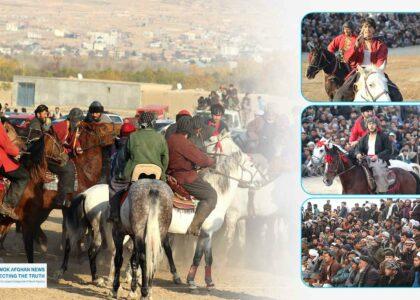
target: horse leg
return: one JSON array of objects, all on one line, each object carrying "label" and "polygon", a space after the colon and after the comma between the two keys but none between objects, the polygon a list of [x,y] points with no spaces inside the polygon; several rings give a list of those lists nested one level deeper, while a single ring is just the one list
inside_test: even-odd
[{"label": "horse leg", "polygon": [[120,232],[117,230],[113,230],[113,238],[115,247],[114,266],[115,270],[114,274],[113,291],[113,297],[117,299],[117,295],[120,284],[120,274],[121,268],[123,261],[123,245],[124,235]]},{"label": "horse leg", "polygon": [[239,214],[235,212],[230,212],[228,211],[225,218],[226,227],[225,238],[225,252],[223,256],[224,260],[223,264],[227,264],[229,255],[230,254],[233,246],[233,243],[238,222],[239,218]]},{"label": "horse leg", "polygon": [[173,276],[173,282],[176,284],[182,284],[182,282],[177,272],[173,257],[172,250],[171,246],[170,245],[169,236],[167,235],[162,244],[163,247],[168,260],[169,265],[170,267],[170,271]]},{"label": "horse leg", "polygon": [[205,264],[205,281],[208,289],[209,288],[213,288],[214,284],[212,280],[211,270],[212,262],[213,262],[212,251],[211,236],[207,236],[204,241],[204,246]]},{"label": "horse leg", "polygon": [[138,258],[142,272],[142,282],[141,291],[142,299],[147,299],[149,292],[149,280],[147,272],[146,250],[146,249],[144,241],[139,238],[138,237],[134,243],[136,244],[134,248],[136,249],[138,254]]},{"label": "horse leg", "polygon": [[65,241],[64,252],[63,261],[60,269],[55,275],[55,280],[60,280],[64,273],[67,269],[68,265],[69,255],[71,248],[70,243],[70,239],[68,238],[67,237]]},{"label": "horse leg", "polygon": [[96,259],[98,253],[101,247],[102,243],[102,238],[100,233],[99,230],[97,230],[93,229],[93,240],[88,250],[88,252],[90,267],[92,279],[92,282],[98,285],[102,285],[103,283],[98,280],[97,272]]},{"label": "horse leg", "polygon": [[13,223],[11,223],[4,225],[0,225],[0,250],[5,250],[4,243],[6,237],[9,231],[12,224]]},{"label": "horse leg", "polygon": [[187,276],[187,285],[188,283],[190,289],[197,289],[197,287],[194,281],[196,273],[202,257],[204,253],[205,240],[206,236],[205,235],[202,230],[202,232],[198,238],[192,265],[191,266],[189,272]]},{"label": "horse leg", "polygon": [[131,273],[131,290],[130,295],[129,297],[133,299],[136,298],[136,292],[138,281],[137,277],[137,273],[139,262],[137,247],[135,245],[130,259]]},{"label": "horse leg", "polygon": [[17,221],[16,224],[16,228],[15,226],[16,233],[21,233],[22,231],[21,226],[22,228],[21,223],[22,222]]},{"label": "horse leg", "polygon": [[34,251],[33,247],[34,241],[34,228],[35,228],[34,224],[29,224],[25,222],[26,223],[22,223],[22,231],[25,250],[28,262],[29,263],[33,263],[34,261]]}]

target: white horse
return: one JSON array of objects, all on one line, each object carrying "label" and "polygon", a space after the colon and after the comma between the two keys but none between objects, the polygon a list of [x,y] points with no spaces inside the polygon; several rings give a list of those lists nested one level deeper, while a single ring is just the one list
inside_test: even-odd
[{"label": "white horse", "polygon": [[[261,180],[259,172],[247,155],[242,152],[232,139],[229,133],[223,133],[217,137],[212,137],[206,145],[208,152],[216,154],[216,165],[215,170],[210,170],[202,177],[217,191],[218,200],[215,208],[207,218],[201,228],[201,232],[198,239],[192,265],[187,276],[187,282],[192,290],[197,288],[194,280],[197,269],[203,255],[205,256],[205,281],[208,288],[214,286],[211,275],[212,255],[212,236],[222,227],[226,213],[232,202],[237,197],[238,189],[238,183],[245,182],[251,183],[251,180]],[[172,217],[172,221],[169,229],[169,233],[185,234],[193,219],[195,213],[179,210],[174,208]],[[223,149],[223,153],[216,153],[219,148],[215,147],[218,142],[221,143],[221,149]]]},{"label": "white horse", "polygon": [[[325,145],[331,142],[323,137],[315,146],[313,153],[311,157],[311,161],[313,166],[318,166],[323,164],[324,162],[324,157],[326,153]],[[399,160],[391,159],[393,160],[389,160],[390,164],[389,168],[400,168],[409,172],[413,172],[420,176],[420,165],[415,163],[407,163]]]},{"label": "white horse", "polygon": [[383,70],[373,65],[370,65],[366,67],[357,66],[357,72],[359,73],[359,77],[354,86],[355,88],[355,95],[354,102],[387,102],[391,101],[388,89],[388,81]]}]

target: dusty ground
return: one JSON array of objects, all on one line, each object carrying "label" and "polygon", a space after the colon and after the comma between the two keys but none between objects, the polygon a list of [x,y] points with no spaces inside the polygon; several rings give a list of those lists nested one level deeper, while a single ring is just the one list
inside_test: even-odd
[{"label": "dusty ground", "polygon": [[[220,259],[222,255],[216,250],[214,254],[213,279],[217,287],[210,291],[204,288],[204,267],[201,266],[197,273],[196,283],[201,287],[197,292],[191,293],[186,285],[177,286],[172,283],[170,273],[167,269],[167,261],[162,261],[157,277],[154,282],[153,293],[153,299],[279,299],[281,294],[288,289],[280,283],[285,281],[273,274],[279,274],[274,267],[265,272],[255,271],[249,268],[231,266],[233,262],[223,263]],[[58,299],[62,300],[69,299],[89,299],[108,298],[109,288],[103,288],[95,286],[89,283],[90,277],[89,267],[87,259],[80,263],[75,259],[70,259],[69,269],[65,274],[63,279],[58,283],[54,281],[53,275],[60,265],[62,257],[61,252],[58,248],[60,239],[61,225],[61,212],[55,210],[43,227],[49,239],[49,249],[47,253],[36,252],[35,262],[48,262],[48,289],[0,289],[0,299]],[[0,251],[0,257],[6,262],[26,262],[21,235],[16,233],[13,227],[5,242],[6,251]],[[179,273],[184,283],[192,256],[184,263],[178,258],[181,254],[190,251],[179,251],[175,250],[175,258]],[[99,275],[107,277],[110,258],[102,256],[98,258],[103,262],[99,268]],[[127,283],[124,283],[120,289],[120,299],[126,298],[129,292]],[[273,265],[271,261],[266,265]]]},{"label": "dusty ground", "polygon": [[[416,47],[410,47],[410,49],[392,49],[388,57],[388,62],[386,71],[390,78],[400,89],[405,101],[411,101],[413,100],[420,101],[420,55],[418,54],[420,51],[420,46]],[[307,79],[305,75],[308,64],[307,61],[307,54],[302,54],[302,94],[308,101],[328,101],[324,86],[324,74],[322,71],[312,80]]]},{"label": "dusty ground", "polygon": [[308,177],[302,178],[302,186],[305,191],[310,194],[341,194],[342,192],[342,187],[340,182],[338,179],[334,180],[333,184],[329,187],[324,184],[322,180],[322,176],[317,176],[319,177]]}]

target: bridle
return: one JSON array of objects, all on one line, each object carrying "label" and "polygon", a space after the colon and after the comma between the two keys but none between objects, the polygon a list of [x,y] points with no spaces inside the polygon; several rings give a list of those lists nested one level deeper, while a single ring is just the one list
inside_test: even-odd
[{"label": "bridle", "polygon": [[388,92],[385,88],[382,92],[375,96],[372,95],[367,84],[367,80],[369,77],[369,76],[379,72],[372,71],[374,72],[371,72],[365,76],[363,76],[365,90],[370,98],[366,97],[362,94],[360,95],[363,100],[370,102],[370,101],[374,102],[382,96],[382,95],[387,94],[389,95],[389,90]]},{"label": "bridle", "polygon": [[[316,50],[321,52],[321,53],[318,57],[320,58],[317,60],[317,64],[312,64],[314,63],[310,62],[308,67],[315,68],[315,73],[317,73],[322,70],[325,72],[325,68],[331,65],[332,62],[328,59],[326,55],[322,49],[318,50]],[[339,64],[337,59],[334,59],[334,67],[331,73],[326,73],[326,74],[330,75],[334,75],[336,72]],[[314,56],[313,53],[312,56]],[[324,62],[324,63],[321,62],[325,61]]]},{"label": "bridle", "polygon": [[53,141],[53,146],[52,150],[50,154],[46,152],[46,158],[55,161],[60,161],[57,158],[57,156],[53,156],[55,148],[56,150],[57,148],[59,153],[58,155],[59,159],[60,157],[66,157],[64,156],[68,153],[65,150],[53,135],[49,134],[51,133],[44,132],[43,134],[49,138]]},{"label": "bridle", "polygon": [[[346,155],[345,154],[340,152],[342,151],[338,149],[337,151],[341,151],[337,154],[337,161],[334,161],[333,167],[335,168],[334,173],[337,172],[338,172],[334,177],[340,176],[350,171],[356,167],[356,166],[354,163],[350,168],[346,169],[346,168],[343,161],[342,156]],[[329,168],[326,167],[325,174],[327,174]],[[325,162],[329,165],[331,163]],[[326,154],[331,156],[333,156],[330,154]],[[342,171],[340,173],[340,170],[344,170]]]}]

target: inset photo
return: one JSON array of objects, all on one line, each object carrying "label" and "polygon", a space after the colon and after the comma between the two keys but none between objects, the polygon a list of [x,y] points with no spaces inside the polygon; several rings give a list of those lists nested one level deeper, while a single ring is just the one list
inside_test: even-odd
[{"label": "inset photo", "polygon": [[315,287],[420,287],[420,199],[405,198],[395,199],[369,199],[358,198],[354,199],[308,199],[301,208],[301,261],[302,279],[307,286]]},{"label": "inset photo", "polygon": [[363,102],[420,101],[420,38],[419,34],[420,20],[420,13],[372,13],[356,12],[354,13],[311,13],[304,16],[301,26],[301,87],[302,95],[309,101],[351,101]]},{"label": "inset photo", "polygon": [[360,106],[346,106],[309,106],[302,112],[301,127],[301,165],[302,187],[308,194],[402,194],[411,195],[420,194],[419,135],[419,115],[420,106],[374,106],[370,105]]}]

